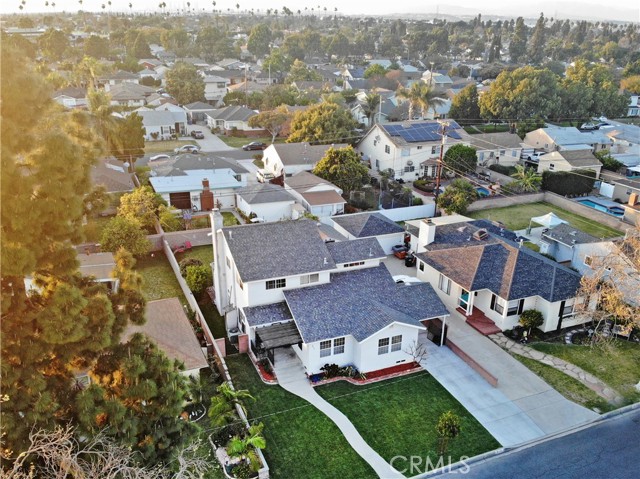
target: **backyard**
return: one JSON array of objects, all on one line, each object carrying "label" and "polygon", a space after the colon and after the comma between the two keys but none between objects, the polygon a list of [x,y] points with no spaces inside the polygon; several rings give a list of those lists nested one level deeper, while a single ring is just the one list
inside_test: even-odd
[{"label": "backyard", "polygon": [[640,393],[634,387],[640,380],[640,344],[623,340],[614,340],[610,345],[601,347],[593,347],[586,345],[570,345],[555,343],[534,343],[530,345],[536,350],[553,355],[578,366],[602,380],[621,394],[630,403],[640,401]]},{"label": "backyard", "polygon": [[235,388],[248,389],[256,401],[246,401],[249,420],[255,419],[263,422],[265,426],[263,433],[267,444],[264,454],[269,465],[271,478],[276,479],[303,478],[307,479],[318,478],[363,479],[377,477],[369,466],[350,446],[339,430],[327,417],[304,400],[286,391],[279,386],[268,386],[263,383],[246,355],[227,356],[226,360]]},{"label": "backyard", "polygon": [[467,213],[466,215],[475,219],[487,219],[501,222],[509,229],[513,231],[525,229],[529,226],[530,218],[544,215],[550,212],[554,213],[561,218],[567,221],[574,227],[593,236],[600,238],[608,238],[622,236],[623,232],[604,225],[598,222],[567,211],[545,202],[536,202],[538,203],[523,204],[506,207],[480,210]]},{"label": "backyard", "polygon": [[[499,447],[498,443],[476,419],[427,372],[422,372],[362,386],[358,386],[342,381],[319,387],[317,392],[347,416],[352,422],[367,443],[387,461],[396,456],[413,456],[431,459],[432,465],[438,462],[438,438],[435,428],[440,415],[445,412],[451,410],[461,418],[461,434],[451,441],[444,457],[450,456],[452,462],[457,462],[463,456],[471,457]],[[403,468],[402,464],[398,462],[397,467]]]}]

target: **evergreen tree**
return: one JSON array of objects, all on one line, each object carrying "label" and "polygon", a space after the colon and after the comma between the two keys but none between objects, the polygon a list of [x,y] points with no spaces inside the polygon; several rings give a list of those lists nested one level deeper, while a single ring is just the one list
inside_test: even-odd
[{"label": "evergreen tree", "polygon": [[537,21],[533,31],[529,45],[528,52],[529,58],[531,62],[538,64],[542,62],[544,58],[544,50],[546,38],[545,31],[545,26],[546,20],[542,12]]}]

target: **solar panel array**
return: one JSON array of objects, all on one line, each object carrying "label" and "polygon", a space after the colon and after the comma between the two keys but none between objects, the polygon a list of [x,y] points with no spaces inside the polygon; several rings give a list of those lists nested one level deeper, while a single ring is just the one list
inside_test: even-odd
[{"label": "solar panel array", "polygon": [[[383,126],[390,136],[398,136],[410,143],[433,141],[440,141],[441,137],[440,133],[441,125],[435,122],[416,123],[406,126],[402,124],[388,124]],[[452,121],[447,128],[447,136],[454,139],[462,139],[456,130],[460,128],[458,124]]]}]

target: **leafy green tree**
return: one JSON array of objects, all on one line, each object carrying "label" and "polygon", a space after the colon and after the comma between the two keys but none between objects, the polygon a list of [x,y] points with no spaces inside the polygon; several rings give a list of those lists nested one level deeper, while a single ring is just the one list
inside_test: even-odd
[{"label": "leafy green tree", "polygon": [[151,57],[151,53],[149,45],[143,33],[141,31],[137,36],[136,40],[133,44],[130,54],[137,59],[147,58]]},{"label": "leafy green tree", "polygon": [[459,178],[454,180],[448,185],[443,193],[438,196],[437,206],[443,209],[448,214],[464,214],[471,203],[477,199],[478,195],[472,184],[466,180],[461,178]]},{"label": "leafy green tree", "polygon": [[195,46],[200,55],[207,61],[219,61],[232,55],[233,49],[231,39],[229,32],[212,25],[205,25],[198,33],[195,42]]},{"label": "leafy green tree", "polygon": [[105,38],[95,35],[91,35],[87,40],[86,38],[83,48],[85,56],[91,57],[99,59],[108,57],[110,53],[109,41]]},{"label": "leafy green tree", "polygon": [[[0,246],[2,277],[0,281],[1,305],[1,384],[3,399],[0,417],[4,431],[3,446],[19,453],[26,444],[31,427],[50,427],[57,423],[69,421],[72,410],[74,365],[90,362],[94,356],[118,339],[119,321],[128,321],[127,308],[120,311],[105,287],[80,276],[74,246],[82,241],[81,224],[88,207],[84,197],[92,192],[91,169],[100,150],[100,145],[87,113],[79,111],[63,112],[49,97],[49,91],[43,80],[23,54],[10,45],[4,45],[0,51],[3,70],[0,91],[2,99],[0,130],[2,174],[0,180],[2,239]],[[25,278],[31,278],[36,288],[28,291],[25,286]]]},{"label": "leafy green tree", "polygon": [[443,157],[443,163],[453,172],[457,175],[462,175],[471,172],[475,172],[477,164],[477,154],[474,148],[461,144],[457,144],[450,147],[445,153]]},{"label": "leafy green tree", "polygon": [[148,186],[142,186],[133,190],[133,192],[125,194],[120,198],[120,204],[117,210],[118,216],[125,218],[131,221],[137,221],[143,229],[153,230],[156,221],[157,221],[160,207],[167,204],[161,196],[156,193]]},{"label": "leafy green tree", "polygon": [[530,335],[532,329],[539,327],[543,324],[544,318],[541,312],[533,309],[529,309],[522,312],[519,318],[519,324],[523,327],[528,330]]},{"label": "leafy green tree", "polygon": [[540,190],[542,182],[542,177],[536,173],[536,171],[532,168],[526,168],[520,165],[516,165],[516,172],[510,176],[516,179],[513,183],[521,192],[537,192]]},{"label": "leafy green tree", "polygon": [[477,123],[480,118],[480,109],[478,101],[478,92],[475,84],[470,84],[463,89],[453,98],[448,117],[454,119],[458,123],[463,125]]},{"label": "leafy green tree", "polygon": [[204,93],[205,87],[203,78],[199,74],[195,66],[183,62],[179,62],[170,70],[166,74],[166,86],[167,92],[173,96],[180,104],[187,104],[204,100]]},{"label": "leafy green tree", "polygon": [[616,172],[620,170],[624,165],[623,163],[617,160],[611,155],[609,149],[599,151],[594,154],[602,164],[604,169]]},{"label": "leafy green tree", "polygon": [[247,48],[252,54],[258,58],[261,58],[270,52],[270,45],[272,41],[272,33],[270,27],[264,23],[259,23],[251,29],[247,43]]},{"label": "leafy green tree", "polygon": [[364,112],[367,116],[369,123],[369,127],[375,123],[376,115],[379,112],[381,99],[380,94],[370,93],[366,95],[364,104],[362,105]]},{"label": "leafy green tree", "polygon": [[631,94],[636,94],[636,95],[640,94],[640,75],[632,75],[634,76],[629,76],[621,80],[620,85],[621,89]]},{"label": "leafy green tree", "polygon": [[130,171],[134,171],[136,160],[144,156],[145,139],[144,141],[145,129],[142,121],[142,117],[134,112],[121,119],[118,119],[116,123],[116,134],[118,139],[119,151],[113,151],[112,154],[122,161],[130,162]]},{"label": "leafy green tree", "polygon": [[290,69],[289,74],[287,77],[287,82],[290,83],[302,81],[321,81],[322,79],[320,75],[315,71],[307,67],[305,63],[300,60],[296,59],[293,63]]},{"label": "leafy green tree", "polygon": [[272,144],[283,129],[290,119],[290,115],[285,105],[283,105],[273,110],[263,111],[249,119],[249,126],[256,128],[256,127],[266,129],[272,136]]},{"label": "leafy green tree", "polygon": [[288,143],[301,142],[319,143],[348,142],[354,139],[354,131],[357,125],[350,112],[346,109],[334,103],[323,102],[312,106],[307,109],[296,113],[291,123],[291,132],[287,141]]},{"label": "leafy green tree", "polygon": [[626,78],[632,76],[640,75],[640,59],[635,60],[635,61],[627,63],[624,69],[622,74],[623,78]]},{"label": "leafy green tree", "polygon": [[256,400],[247,390],[235,390],[227,381],[217,387],[218,394],[211,399],[211,404],[208,415],[211,421],[212,427],[219,427],[237,420],[237,416],[234,411],[235,406],[239,407],[246,412],[246,409],[243,403],[244,400]]},{"label": "leafy green tree", "polygon": [[345,194],[349,194],[353,190],[357,189],[367,182],[368,178],[368,168],[362,164],[359,154],[350,146],[343,148],[329,148],[322,159],[318,162],[313,171],[314,174],[331,182],[343,190]]},{"label": "leafy green tree", "polygon": [[62,31],[53,28],[49,28],[45,32],[38,40],[38,43],[44,55],[53,60],[62,60],[65,53],[69,46],[69,41],[67,35]]},{"label": "leafy green tree", "polygon": [[460,433],[462,428],[461,425],[461,421],[460,417],[451,411],[448,411],[440,415],[435,429],[440,439],[440,443],[439,454],[442,455],[447,451],[449,441],[457,437]]},{"label": "leafy green tree", "polygon": [[490,87],[479,99],[480,111],[483,118],[507,119],[517,121],[531,118],[536,116],[551,117],[557,114],[560,108],[561,99],[557,76],[545,69],[538,69],[528,66],[511,71],[505,71],[500,74]]},{"label": "leafy green tree", "polygon": [[82,429],[90,433],[100,430],[140,454],[141,462],[146,465],[168,463],[171,458],[189,439],[196,430],[191,423],[180,418],[188,390],[186,378],[179,372],[185,368],[178,360],[169,360],[156,344],[138,332],[125,343],[113,346],[108,352],[100,356],[89,372],[93,383],[78,394],[76,401],[77,419]]},{"label": "leafy green tree", "polygon": [[365,70],[364,74],[364,78],[369,79],[379,77],[384,77],[387,72],[387,71],[382,65],[378,64],[372,64]]},{"label": "leafy green tree", "polygon": [[274,76],[278,73],[284,73],[288,72],[292,65],[293,61],[291,58],[284,54],[281,49],[277,48],[272,51],[265,59],[262,64],[263,71],[270,72]]},{"label": "leafy green tree", "polygon": [[509,47],[509,53],[512,63],[520,63],[526,54],[527,34],[526,28],[523,17],[518,17],[516,21],[514,32]]},{"label": "leafy green tree", "polygon": [[180,212],[178,209],[172,206],[161,205],[158,209],[158,220],[164,232],[169,232],[181,230],[183,225],[182,222]]},{"label": "leafy green tree", "polygon": [[175,52],[178,56],[182,56],[186,55],[191,44],[191,38],[188,32],[183,28],[172,28],[172,29],[163,31],[161,35],[161,41],[163,46],[168,50]]},{"label": "leafy green tree", "polygon": [[205,264],[200,266],[189,266],[186,270],[186,277],[185,279],[188,286],[193,292],[197,296],[201,295],[208,286],[211,286],[212,282],[212,275],[211,268]]},{"label": "leafy green tree", "polygon": [[133,220],[120,216],[116,216],[107,223],[104,228],[101,239],[102,250],[115,252],[121,248],[125,249],[135,256],[140,256],[145,254],[150,250],[151,244],[146,238],[145,233],[140,224],[137,220]]}]

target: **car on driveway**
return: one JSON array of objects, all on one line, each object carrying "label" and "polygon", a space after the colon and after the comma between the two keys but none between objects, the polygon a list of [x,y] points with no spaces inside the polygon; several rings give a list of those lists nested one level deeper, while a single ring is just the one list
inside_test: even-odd
[{"label": "car on driveway", "polygon": [[243,151],[260,150],[264,150],[267,146],[265,143],[261,142],[252,142],[242,146]]},{"label": "car on driveway", "polygon": [[149,162],[158,162],[168,160],[170,159],[170,156],[167,154],[159,154],[149,158]]},{"label": "car on driveway", "polygon": [[527,157],[527,160],[535,162],[538,162],[541,156],[542,156],[547,153],[545,152],[535,152],[531,154],[530,153]]},{"label": "car on driveway", "polygon": [[263,183],[267,183],[271,180],[275,178],[275,175],[271,173],[267,172],[263,170],[257,170],[256,175],[258,182]]},{"label": "car on driveway", "polygon": [[191,136],[196,139],[203,139],[205,138],[203,132],[199,130],[194,130],[191,132]]},{"label": "car on driveway", "polygon": [[580,130],[589,131],[598,130],[599,128],[599,126],[598,125],[594,123],[588,122],[589,123],[584,123],[580,126]]},{"label": "car on driveway", "polygon": [[184,145],[180,147],[179,147],[174,150],[174,152],[178,154],[183,153],[197,153],[200,151],[200,147],[196,145]]}]

